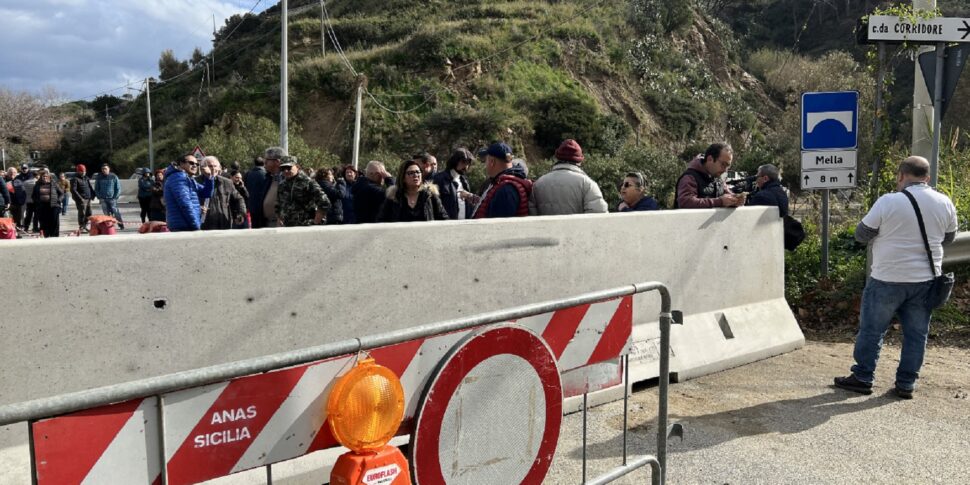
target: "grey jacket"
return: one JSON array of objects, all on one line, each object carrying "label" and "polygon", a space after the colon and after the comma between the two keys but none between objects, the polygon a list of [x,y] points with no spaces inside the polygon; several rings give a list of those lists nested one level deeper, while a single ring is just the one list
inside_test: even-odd
[{"label": "grey jacket", "polygon": [[[220,230],[231,229],[234,220],[245,216],[246,210],[246,202],[235,188],[231,180],[220,175],[214,178],[212,196],[208,201],[207,212],[201,228],[203,230]],[[205,177],[198,177],[199,182],[204,183]]]},{"label": "grey jacket", "polygon": [[597,183],[590,178],[580,167],[572,163],[560,162],[553,166],[552,170],[538,179],[535,183],[529,201],[529,215],[557,215],[591,213],[608,213],[608,206]]}]

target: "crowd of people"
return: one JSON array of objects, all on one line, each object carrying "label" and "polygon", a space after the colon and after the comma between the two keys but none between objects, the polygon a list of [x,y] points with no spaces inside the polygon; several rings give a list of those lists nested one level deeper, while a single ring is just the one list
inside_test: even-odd
[{"label": "crowd of people", "polygon": [[[608,212],[600,187],[583,171],[584,153],[576,140],[565,140],[555,152],[555,163],[550,171],[533,182],[523,161],[515,159],[508,144],[495,142],[475,155],[464,147],[453,151],[440,172],[435,156],[423,152],[402,162],[393,176],[380,161],[370,161],[361,173],[351,166],[310,170],[280,147],[269,147],[245,175],[236,162],[226,177],[218,157],[196,158],[189,154],[152,173],[143,169],[137,186],[142,228],[154,225],[168,231],[183,231],[494,218]],[[956,239],[957,215],[952,201],[929,186],[929,162],[915,155],[901,162],[897,176],[897,192],[881,196],[855,230],[856,240],[873,246],[872,274],[865,288],[851,374],[833,379],[836,387],[871,395],[882,338],[894,315],[900,316],[904,342],[893,391],[900,398],[912,399],[922,363],[931,312],[948,298],[953,278],[942,273],[943,246]],[[91,179],[84,164],[79,164],[73,177],[56,176],[44,167],[9,168],[4,175],[5,190],[0,190],[0,217],[10,210],[14,224],[23,231],[58,237],[60,216],[66,214],[69,198],[75,202],[80,232],[91,220],[91,203],[98,199],[103,215],[113,217],[123,230],[124,222],[118,207],[121,185],[107,163]],[[674,209],[737,207],[744,205],[776,206],[787,224],[789,200],[776,165],[761,165],[753,179],[756,191],[734,193],[723,176],[733,163],[733,149],[727,144],[715,143],[689,163],[675,185]],[[628,172],[620,183],[620,212],[658,210],[658,202],[647,194],[648,182],[641,172]],[[474,191],[467,176],[480,159],[487,178],[481,190]]]},{"label": "crowd of people", "polygon": [[[474,154],[466,148],[455,149],[439,172],[437,158],[424,151],[402,162],[392,175],[381,161],[370,161],[361,172],[349,165],[312,170],[280,147],[268,147],[245,174],[235,161],[226,173],[218,157],[185,155],[161,170],[139,170],[137,198],[143,230],[188,231],[345,224],[473,219],[609,212],[599,185],[583,171],[584,153],[578,142],[568,139],[557,148],[551,171],[533,181],[524,162],[514,157],[510,146],[502,142],[494,143]],[[14,223],[23,231],[56,238],[59,234],[59,215],[66,214],[70,198],[77,209],[78,233],[89,230],[92,203],[99,200],[101,211],[124,230],[124,221],[117,205],[122,186],[108,163],[101,165],[99,174],[89,178],[85,165],[79,163],[72,178],[62,174],[56,181],[47,169],[9,168],[0,206],[11,212]],[[676,185],[675,208],[736,207],[742,205],[776,205],[782,215],[788,214],[788,200],[777,168],[770,164],[760,167],[755,181],[761,189],[751,197],[733,193],[721,175],[732,165],[733,151],[728,144],[714,144],[690,163]],[[658,210],[658,202],[648,194],[649,182],[641,172],[631,171],[619,182],[620,212]],[[480,191],[472,187],[467,174],[480,162],[487,178]]]}]

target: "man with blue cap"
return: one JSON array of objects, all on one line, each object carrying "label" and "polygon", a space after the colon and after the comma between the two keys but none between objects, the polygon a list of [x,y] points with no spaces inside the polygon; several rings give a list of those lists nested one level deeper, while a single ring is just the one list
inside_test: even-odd
[{"label": "man with blue cap", "polygon": [[533,184],[531,180],[527,179],[524,170],[519,166],[514,166],[511,148],[507,144],[500,142],[495,142],[478,155],[484,155],[485,168],[488,179],[488,183],[474,212],[474,218],[522,217],[528,215],[528,203]]}]

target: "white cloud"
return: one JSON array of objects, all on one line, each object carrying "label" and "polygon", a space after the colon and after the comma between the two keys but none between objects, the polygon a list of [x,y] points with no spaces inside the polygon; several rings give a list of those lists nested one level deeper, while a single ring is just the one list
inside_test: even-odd
[{"label": "white cloud", "polygon": [[[230,15],[247,12],[254,2],[250,0],[4,0],[0,12],[0,77],[0,86],[16,90],[38,91],[44,86],[51,86],[72,99],[93,95],[123,85],[130,80],[158,75],[157,64],[160,52],[171,48],[179,58],[188,58],[195,46],[207,51],[211,48],[212,30],[212,15],[216,16],[216,26],[221,27]],[[259,11],[274,5],[273,1],[261,2]],[[122,89],[111,94],[124,94]]]}]

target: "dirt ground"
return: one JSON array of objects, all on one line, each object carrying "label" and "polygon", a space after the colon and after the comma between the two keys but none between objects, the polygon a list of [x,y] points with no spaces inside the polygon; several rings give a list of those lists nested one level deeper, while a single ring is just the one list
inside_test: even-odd
[{"label": "dirt ground", "polygon": [[[684,424],[685,438],[669,440],[668,484],[888,483],[970,483],[970,352],[960,347],[929,347],[914,400],[904,402],[890,393],[900,348],[891,345],[884,348],[873,395],[864,396],[832,387],[832,377],[849,373],[853,345],[845,343],[810,342],[798,351],[686,382],[672,384],[669,405],[671,423]],[[593,477],[621,463],[622,401],[589,410],[589,477]],[[656,453],[657,387],[635,391],[630,400],[629,441],[632,454]],[[565,418],[557,455],[546,483],[579,483],[581,475],[581,414],[576,413]],[[614,483],[648,483],[649,472],[646,468]]]}]

